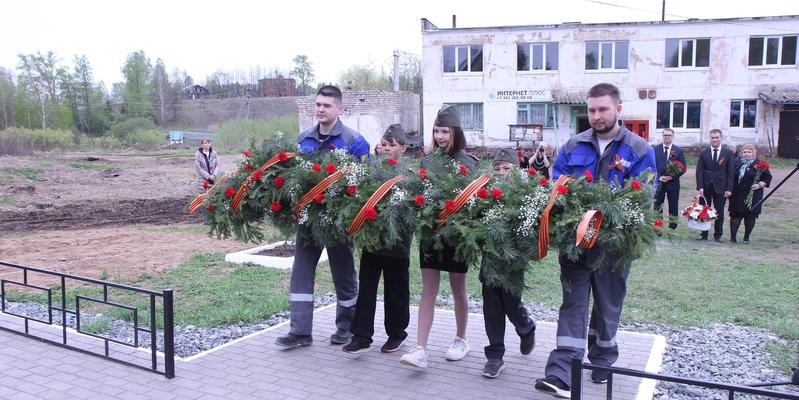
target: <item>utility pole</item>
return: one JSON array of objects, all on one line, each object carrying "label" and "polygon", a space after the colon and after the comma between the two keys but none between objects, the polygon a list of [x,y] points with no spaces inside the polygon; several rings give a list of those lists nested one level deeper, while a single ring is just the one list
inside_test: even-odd
[{"label": "utility pole", "polygon": [[394,62],[393,77],[393,90],[394,92],[398,92],[400,87],[399,82],[399,50],[394,50],[393,57]]},{"label": "utility pole", "polygon": [[665,20],[665,6],[666,0],[662,0],[662,14],[661,21],[664,22]]}]

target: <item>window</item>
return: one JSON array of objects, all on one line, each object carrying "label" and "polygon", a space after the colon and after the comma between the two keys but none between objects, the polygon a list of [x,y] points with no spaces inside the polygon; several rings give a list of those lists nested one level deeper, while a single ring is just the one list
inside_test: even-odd
[{"label": "window", "polygon": [[455,108],[459,113],[461,119],[462,129],[467,130],[483,130],[483,103],[450,103],[449,105]]},{"label": "window", "polygon": [[667,39],[665,50],[665,64],[666,68],[708,67],[710,58],[710,39]]},{"label": "window", "polygon": [[730,128],[754,128],[755,124],[757,107],[757,100],[731,100],[730,119]]},{"label": "window", "polygon": [[535,124],[542,125],[547,128],[552,128],[556,127],[556,109],[557,109],[555,104],[547,103],[518,103],[517,110],[517,124]]},{"label": "window", "polygon": [[672,128],[698,129],[700,127],[701,113],[701,101],[659,101],[657,104],[657,129]]},{"label": "window", "polygon": [[483,71],[482,49],[482,45],[471,45],[467,46],[443,46],[443,68],[445,73],[466,72],[479,72]]},{"label": "window", "polygon": [[611,69],[622,70],[628,68],[628,41],[617,41],[613,42],[586,42],[585,70],[606,70]]},{"label": "window", "polygon": [[558,42],[552,42],[550,43],[531,43],[517,44],[517,71],[529,71],[552,70],[558,70]]},{"label": "window", "polygon": [[797,35],[792,36],[751,37],[749,41],[749,66],[786,65],[796,65],[797,41]]}]

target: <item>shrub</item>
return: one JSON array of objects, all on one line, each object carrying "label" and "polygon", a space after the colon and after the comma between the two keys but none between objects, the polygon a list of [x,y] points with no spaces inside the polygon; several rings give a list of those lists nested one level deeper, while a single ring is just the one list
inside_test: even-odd
[{"label": "shrub", "polygon": [[132,134],[137,130],[156,130],[158,128],[151,118],[132,118],[113,125],[110,130],[111,135],[121,141],[124,142],[128,135]]},{"label": "shrub", "polygon": [[127,135],[127,136],[124,142],[126,146],[137,149],[150,149],[165,143],[165,134],[155,129],[138,129]]},{"label": "shrub", "polygon": [[271,135],[278,131],[295,136],[299,129],[298,121],[296,116],[285,116],[267,120],[259,119],[239,119],[229,120],[221,124],[216,131],[217,135],[214,141],[214,148],[218,150],[239,150],[248,146],[250,139],[254,138],[258,140]]},{"label": "shrub", "polygon": [[68,150],[74,147],[72,134],[69,130],[51,129],[46,130],[38,129],[34,130],[23,128],[9,128],[0,132],[0,155],[29,154],[35,151]]}]

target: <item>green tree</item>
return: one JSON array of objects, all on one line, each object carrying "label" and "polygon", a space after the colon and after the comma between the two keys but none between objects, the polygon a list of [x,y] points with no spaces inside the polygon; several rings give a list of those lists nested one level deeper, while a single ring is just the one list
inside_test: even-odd
[{"label": "green tree", "polygon": [[150,100],[152,67],[149,59],[145,54],[143,50],[129,54],[123,66],[122,71],[125,78],[124,95],[123,95],[126,111],[128,117],[152,117],[152,105]]},{"label": "green tree", "polygon": [[390,78],[382,71],[368,65],[354,65],[340,74],[338,82],[340,88],[347,90],[391,90],[392,86]]},{"label": "green tree", "polygon": [[13,100],[16,88],[12,79],[10,71],[6,71],[4,68],[0,67],[0,132],[11,126],[16,126],[14,115]]},{"label": "green tree", "polygon": [[298,80],[298,91],[303,95],[307,95],[311,84],[314,80],[314,72],[311,63],[306,55],[296,55],[293,60],[295,66],[290,74]]},{"label": "green tree", "polygon": [[421,68],[421,57],[411,53],[403,53],[400,54],[399,67],[399,86],[400,90],[422,95],[423,83]]},{"label": "green tree", "polygon": [[152,82],[154,103],[156,104],[158,111],[157,121],[163,126],[166,118],[166,102],[168,101],[170,88],[168,75],[163,61],[158,57],[153,73]]}]

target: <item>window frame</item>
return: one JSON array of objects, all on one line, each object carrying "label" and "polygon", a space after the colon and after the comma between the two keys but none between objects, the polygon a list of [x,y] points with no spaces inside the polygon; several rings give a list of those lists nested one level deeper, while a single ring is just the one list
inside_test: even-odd
[{"label": "window frame", "polygon": [[[747,66],[750,68],[795,68],[799,63],[799,34],[788,34],[784,35],[765,35],[751,36],[749,37],[747,57]],[[784,39],[787,37],[791,37],[795,38],[794,61],[792,64],[782,64],[783,51],[784,47]],[[752,44],[752,39],[762,39],[761,56],[761,64],[750,64],[751,60]],[[777,61],[774,63],[767,63],[768,53],[768,39],[778,39],[777,56]]]},{"label": "window frame", "polygon": [[[629,71],[629,62],[630,40],[617,40],[615,41],[586,41],[584,47],[585,53],[585,57],[587,60],[588,55],[588,50],[587,46],[590,44],[597,44],[598,49],[596,63],[596,68],[588,68],[586,60],[584,62],[584,71],[593,73],[610,72],[624,72]],[[616,68],[616,50],[617,44],[622,42],[627,44],[627,51],[626,55],[627,59],[627,68]],[[611,50],[611,60],[612,68],[603,68],[602,64],[603,44],[607,44],[609,43],[612,45]]]},{"label": "window frame", "polygon": [[[702,100],[663,100],[657,102],[656,106],[655,127],[656,130],[661,130],[667,128],[674,130],[689,131],[697,131],[701,130],[702,120]],[[698,103],[699,118],[698,119],[699,122],[697,127],[687,127],[689,111],[689,103]],[[669,103],[668,125],[664,126],[660,125],[659,105],[663,103]],[[675,126],[674,122],[675,106],[678,104],[682,106],[682,126]]]},{"label": "window frame", "polygon": [[[756,130],[758,125],[757,119],[758,105],[758,99],[731,99],[730,102],[730,129],[741,130]],[[754,102],[754,120],[752,126],[744,126],[746,119],[744,114],[747,102]],[[731,121],[733,116],[732,111],[732,106],[737,103],[738,109],[739,120],[738,125],[733,125]]]},{"label": "window frame", "polygon": [[[535,105],[544,105],[544,119],[546,123],[542,124],[545,129],[558,129],[558,119],[559,113],[558,108],[558,104],[549,102],[517,102],[517,106],[516,110],[517,116],[517,124],[538,124],[531,120],[532,106]],[[523,111],[527,113],[527,121],[520,121],[518,117],[523,107],[527,109]],[[548,125],[551,117],[552,125]]]},{"label": "window frame", "polygon": [[[559,54],[560,56],[559,42],[524,42],[522,43],[517,43],[516,69],[517,73],[536,73],[540,74],[553,73],[559,73]],[[519,50],[521,46],[527,47],[529,56],[529,68],[521,70],[519,68]],[[534,46],[541,46],[542,50],[542,68],[538,69],[534,69],[534,52],[533,50]],[[550,45],[554,45],[556,49],[555,54],[555,61],[554,59],[555,68],[551,69],[547,68],[548,55],[549,53],[547,49]]]},{"label": "window frame", "polygon": [[[454,107],[458,111],[462,126],[460,127],[465,131],[483,131],[485,126],[484,103],[482,102],[448,102],[444,104]],[[470,106],[470,114],[471,119],[468,121],[473,123],[475,111],[475,106],[479,106],[480,108],[480,118],[479,123],[481,127],[467,126],[467,118],[465,118],[462,112],[460,107],[466,106]]]},{"label": "window frame", "polygon": [[[708,37],[697,37],[695,38],[667,38],[664,44],[664,69],[673,71],[678,70],[707,70],[710,68],[711,54],[712,38]],[[708,40],[708,52],[707,54],[708,66],[696,66],[697,62],[698,44],[700,40]],[[668,54],[666,54],[669,41],[677,41],[677,66],[668,66]],[[691,57],[692,61],[692,65],[688,66],[683,66],[683,43],[692,41],[692,52]]]},{"label": "window frame", "polygon": [[[460,45],[442,45],[442,73],[445,75],[464,75],[468,74],[481,75],[485,69],[483,53],[483,44],[464,44]],[[453,60],[455,71],[446,71],[446,58],[447,48],[454,48],[454,60]],[[467,70],[463,71],[459,71],[459,56],[463,48],[467,49],[466,57],[467,63]],[[479,47],[480,51],[480,71],[473,71],[474,65],[473,47]]]}]

